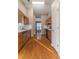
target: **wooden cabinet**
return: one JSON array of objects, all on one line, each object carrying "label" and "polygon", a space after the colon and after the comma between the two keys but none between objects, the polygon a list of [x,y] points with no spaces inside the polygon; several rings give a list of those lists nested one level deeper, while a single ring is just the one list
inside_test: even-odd
[{"label": "wooden cabinet", "polygon": [[29,42],[28,41],[31,37],[31,30],[27,30],[29,31],[19,32],[18,35],[18,51],[22,50],[21,49],[25,44],[25,43]]},{"label": "wooden cabinet", "polygon": [[46,29],[46,37],[51,43],[51,34],[52,34],[50,30]]},{"label": "wooden cabinet", "polygon": [[29,19],[28,18],[24,16],[24,23],[25,25],[29,24]]},{"label": "wooden cabinet", "polygon": [[25,44],[28,40],[28,35],[30,35],[26,33],[29,31],[24,31],[23,33],[22,31],[22,37],[23,41],[22,42],[24,46]]},{"label": "wooden cabinet", "polygon": [[23,14],[19,9],[18,11],[18,23],[22,23],[22,20]]},{"label": "wooden cabinet", "polygon": [[51,43],[51,31],[48,31],[48,38]]},{"label": "wooden cabinet", "polygon": [[19,32],[18,35],[18,52],[22,47],[22,32]]},{"label": "wooden cabinet", "polygon": [[27,16],[23,14],[24,13],[19,10],[18,11],[18,23],[22,23],[26,24],[24,25],[29,24],[29,20]]},{"label": "wooden cabinet", "polygon": [[45,23],[47,25],[51,25],[52,19],[51,21],[51,17],[52,16],[48,17]]},{"label": "wooden cabinet", "polygon": [[24,46],[26,42],[30,39],[31,35],[31,30],[26,31],[22,32],[22,42]]}]

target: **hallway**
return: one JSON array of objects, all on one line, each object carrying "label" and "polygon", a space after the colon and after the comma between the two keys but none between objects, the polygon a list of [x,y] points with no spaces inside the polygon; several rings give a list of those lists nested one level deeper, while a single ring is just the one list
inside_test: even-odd
[{"label": "hallway", "polygon": [[59,57],[57,53],[53,47],[51,47],[49,40],[44,37],[43,37],[40,39],[36,40],[36,38],[34,37],[30,39],[21,50],[18,55],[18,59],[59,59]]}]

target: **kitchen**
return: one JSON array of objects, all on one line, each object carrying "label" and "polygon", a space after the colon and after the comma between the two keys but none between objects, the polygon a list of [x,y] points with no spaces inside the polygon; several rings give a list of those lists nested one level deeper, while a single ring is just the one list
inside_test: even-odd
[{"label": "kitchen", "polygon": [[[36,39],[35,41],[44,46],[44,47],[50,51],[52,49],[51,47],[50,47],[51,49],[50,49],[45,46],[47,41],[49,42],[47,46],[49,46],[49,45],[52,46],[52,39],[53,33],[51,32],[55,30],[52,29],[52,16],[51,9],[51,5],[54,5],[51,3],[56,2],[58,2],[58,0],[55,1],[53,0],[48,1],[50,0],[19,0],[18,3],[19,1],[18,8],[18,55],[20,55],[20,56],[19,59],[22,57],[20,54],[20,53],[30,40],[33,40],[33,38]],[[54,50],[56,55],[54,55],[56,56],[52,58],[56,59],[59,59],[59,57],[57,53],[53,47],[53,50]],[[44,43],[43,44],[43,40],[41,39],[45,39]],[[42,42],[40,43],[39,41],[40,41]],[[25,53],[24,51],[26,50],[22,51]],[[27,59],[27,57],[25,58]],[[42,56],[41,58],[43,58]],[[52,59],[51,57],[50,59]],[[45,2],[42,2],[43,1]]]}]

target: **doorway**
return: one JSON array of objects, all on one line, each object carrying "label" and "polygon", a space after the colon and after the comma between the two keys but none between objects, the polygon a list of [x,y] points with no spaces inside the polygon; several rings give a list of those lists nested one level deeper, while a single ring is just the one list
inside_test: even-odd
[{"label": "doorway", "polygon": [[41,37],[42,25],[41,21],[36,21],[35,24],[35,35],[37,38],[37,39],[41,38]]}]

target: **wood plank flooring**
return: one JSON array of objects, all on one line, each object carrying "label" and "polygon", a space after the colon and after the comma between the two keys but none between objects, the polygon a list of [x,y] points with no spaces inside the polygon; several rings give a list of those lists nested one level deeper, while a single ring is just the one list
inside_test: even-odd
[{"label": "wood plank flooring", "polygon": [[18,59],[59,59],[59,56],[53,47],[51,47],[50,43],[47,39],[43,38],[39,39],[33,38],[31,38],[25,45],[22,49],[18,54]]}]

